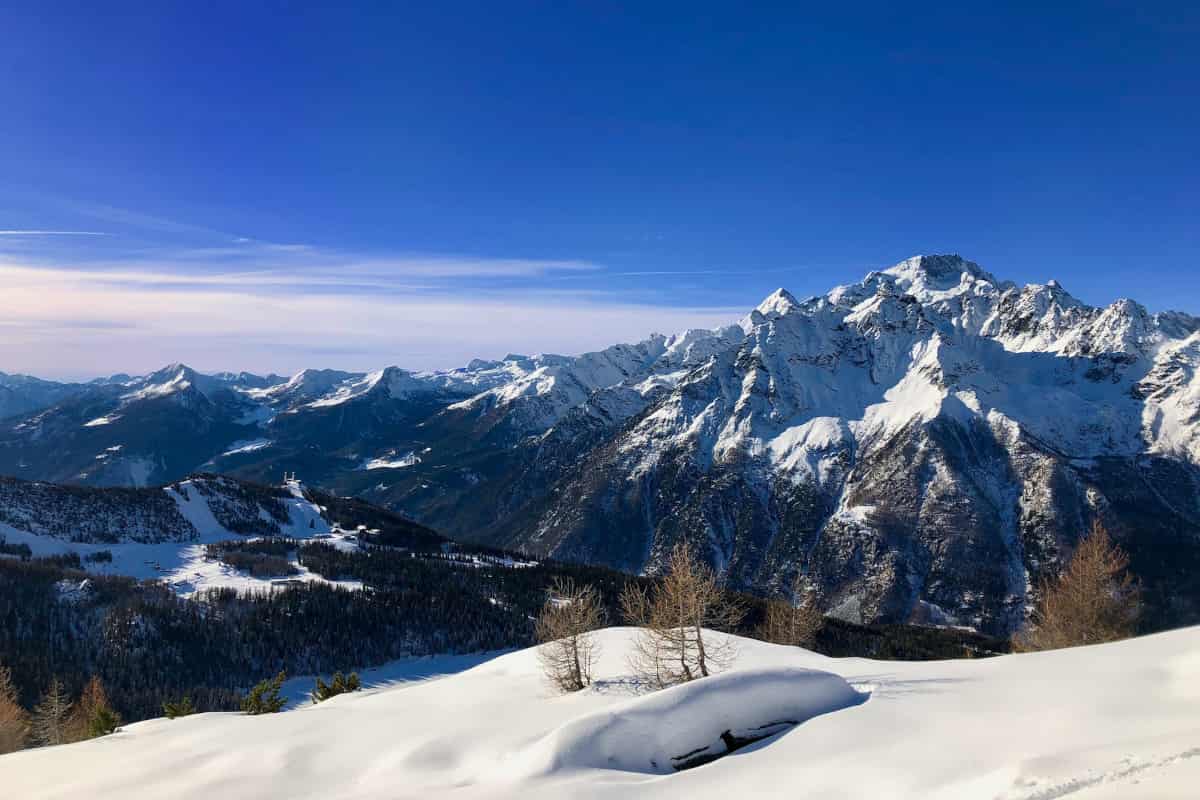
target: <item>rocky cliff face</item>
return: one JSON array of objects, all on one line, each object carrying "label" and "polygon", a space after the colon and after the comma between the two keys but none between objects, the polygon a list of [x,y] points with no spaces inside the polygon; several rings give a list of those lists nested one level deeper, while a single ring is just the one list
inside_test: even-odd
[{"label": "rocky cliff face", "polygon": [[[1085,306],[1056,284],[1018,288],[955,256],[918,257],[821,297],[799,301],[783,291],[775,293],[694,362],[674,372],[663,368],[596,392],[527,447],[531,462],[559,464],[557,474],[535,474],[546,488],[495,528],[493,538],[537,552],[653,571],[680,537],[695,540],[734,586],[775,592],[801,573],[835,613],[853,620],[933,620],[1004,633],[1020,624],[1038,579],[1054,570],[1094,519],[1104,522],[1133,554],[1157,614],[1195,616],[1197,595],[1167,590],[1200,549],[1200,504],[1197,437],[1200,409],[1197,319],[1181,314],[1153,315],[1129,300],[1100,309]],[[1182,562],[1162,563],[1166,551]]]}]

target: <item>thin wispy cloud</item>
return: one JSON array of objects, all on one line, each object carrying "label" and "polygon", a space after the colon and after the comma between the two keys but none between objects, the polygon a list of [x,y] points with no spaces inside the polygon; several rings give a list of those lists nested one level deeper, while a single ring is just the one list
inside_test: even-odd
[{"label": "thin wispy cloud", "polygon": [[480,276],[520,276],[558,269],[595,270],[587,262],[438,257],[377,259],[326,272],[252,271],[216,274],[191,274],[170,267],[102,269],[32,265],[0,260],[0,285],[5,285],[6,303],[0,311],[0,363],[3,369],[59,377],[84,377],[116,371],[143,371],[183,359],[201,369],[247,369],[288,373],[310,365],[366,369],[393,363],[412,368],[457,367],[475,357],[498,357],[507,352],[583,352],[661,332],[727,324],[741,315],[737,308],[669,307],[632,301],[600,291],[555,292],[544,288],[464,287]]},{"label": "thin wispy cloud", "polygon": [[168,234],[196,235],[218,237],[232,240],[239,237],[206,226],[104,204],[70,204],[71,209],[77,214],[92,219],[132,228]]},{"label": "thin wispy cloud", "polygon": [[721,276],[736,275],[784,274],[804,271],[806,267],[794,267],[763,268],[753,269],[714,269],[692,270],[632,270],[610,272],[612,276],[631,277],[656,276],[682,276],[715,275]]},{"label": "thin wispy cloud", "polygon": [[0,230],[0,236],[29,237],[58,236],[76,236],[99,237],[111,236],[111,234],[105,232],[91,231],[67,230],[10,229],[6,230]]},{"label": "thin wispy cloud", "polygon": [[171,253],[163,257],[148,257],[131,260],[90,262],[85,269],[0,259],[0,274],[12,281],[18,280],[46,285],[65,284],[104,284],[146,288],[165,287],[273,287],[298,291],[316,288],[348,291],[356,289],[423,290],[448,287],[450,283],[475,278],[534,278],[558,272],[593,272],[601,269],[597,265],[579,261],[434,257],[363,258],[330,254],[301,259],[253,259],[250,265],[233,267],[228,257],[218,254],[209,259],[198,258],[198,254]]},{"label": "thin wispy cloud", "polygon": [[110,232],[50,226],[0,232],[0,278],[7,301],[0,310],[0,370],[77,378],[117,372],[139,372],[181,359],[199,368],[288,372],[315,365],[367,370],[392,363],[411,368],[453,368],[477,357],[499,357],[508,352],[582,352],[659,333],[729,324],[745,310],[686,302],[680,292],[663,293],[664,281],[635,287],[639,276],[708,274],[710,270],[620,272],[587,259],[354,250],[298,241],[273,241],[245,232],[234,234],[183,221],[105,205],[78,206],[82,218],[103,220],[115,228]]}]

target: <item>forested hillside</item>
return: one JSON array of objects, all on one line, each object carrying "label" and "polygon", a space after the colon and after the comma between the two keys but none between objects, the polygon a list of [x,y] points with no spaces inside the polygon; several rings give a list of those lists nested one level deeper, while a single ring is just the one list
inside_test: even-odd
[{"label": "forested hillside", "polygon": [[[188,694],[200,710],[234,709],[247,687],[281,670],[298,675],[372,666],[400,657],[438,653],[464,653],[533,645],[533,621],[556,577],[567,577],[598,587],[612,622],[620,622],[617,595],[628,580],[646,581],[608,570],[553,562],[529,563],[501,553],[435,552],[418,554],[410,550],[373,546],[355,553],[318,543],[301,546],[299,563],[328,577],[361,579],[366,588],[356,592],[315,581],[270,592],[240,593],[231,589],[210,590],[187,600],[160,583],[85,573],[78,558],[0,558],[0,662],[11,668],[24,706],[33,707],[52,678],[58,677],[73,695],[94,675],[102,679],[118,712],[128,721],[162,715],[162,703]],[[815,648],[832,654],[900,658],[961,657],[967,648],[982,654],[1004,649],[1004,644],[968,632],[904,626],[863,627],[828,619]],[[749,612],[740,628],[752,633],[761,618],[761,602],[743,596]]]}]

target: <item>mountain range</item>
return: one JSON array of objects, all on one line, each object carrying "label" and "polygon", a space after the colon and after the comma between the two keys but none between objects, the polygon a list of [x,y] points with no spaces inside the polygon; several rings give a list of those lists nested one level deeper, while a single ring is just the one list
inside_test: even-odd
[{"label": "mountain range", "polygon": [[681,537],[695,541],[731,587],[777,593],[799,576],[833,614],[854,622],[911,621],[968,626],[1002,635],[1021,625],[1039,581],[1057,569],[1092,523],[1101,522],[1129,552],[1154,617],[1166,625],[1200,617],[1200,319],[1178,312],[1152,313],[1129,299],[1098,309],[1073,298],[1060,284],[1016,286],[957,256],[917,256],[822,295],[799,300],[781,288],[734,325],[648,339],[578,356],[514,355],[440,372],[306,370],[289,378],[228,373],[205,375],[179,363],[142,377],[118,376],[73,385],[0,374],[0,473],[27,479],[109,487],[169,483],[198,470],[275,483],[285,470],[338,494],[363,497],[454,537],[652,574]]}]

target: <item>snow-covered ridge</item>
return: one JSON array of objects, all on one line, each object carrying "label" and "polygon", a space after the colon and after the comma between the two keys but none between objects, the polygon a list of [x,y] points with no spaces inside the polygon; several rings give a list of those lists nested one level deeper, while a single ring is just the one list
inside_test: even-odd
[{"label": "snow-covered ridge", "polygon": [[361,378],[361,374],[344,372],[336,370],[323,370],[305,369],[290,377],[287,381],[261,388],[253,388],[246,390],[246,394],[253,399],[271,402],[282,400],[309,400],[323,395],[331,391],[340,384]]},{"label": "snow-covered ridge", "polygon": [[[1178,312],[1151,314],[1133,301],[1121,300],[1104,309],[1091,308],[1073,297],[1055,281],[1020,288],[957,256],[917,256],[883,271],[869,273],[860,283],[836,288],[824,296],[801,301],[782,288],[773,293],[735,327],[710,331],[689,331],[674,337],[655,336],[634,345],[619,345],[593,353],[544,361],[528,373],[450,408],[480,414],[510,413],[517,431],[539,432],[557,423],[569,410],[582,407],[596,391],[631,388],[643,396],[699,377],[713,359],[729,361],[767,356],[816,367],[812,392],[819,394],[824,383],[844,396],[826,413],[805,414],[796,424],[819,417],[865,417],[867,407],[885,400],[880,389],[900,383],[900,371],[916,364],[914,347],[925,350],[932,336],[940,342],[942,353],[964,336],[995,342],[1003,353],[1044,353],[1071,358],[1116,358],[1116,370],[1133,376],[1137,369],[1123,370],[1121,359],[1154,359],[1161,348],[1200,330],[1200,319]],[[864,346],[889,348],[865,377],[870,385],[845,398],[846,371],[837,368]],[[745,443],[739,425],[728,429],[714,455]],[[772,381],[764,391],[787,395],[778,373],[771,369]],[[1141,432],[1135,430],[1116,439],[1133,449]],[[986,372],[991,364],[963,364],[967,370]],[[1121,387],[1098,402],[1120,401]],[[900,410],[902,420],[887,412],[895,425],[915,416]],[[797,408],[821,406],[797,397]],[[1078,437],[1066,432],[1066,445],[1078,444]],[[1064,409],[1064,417],[1074,417],[1080,408]],[[1065,365],[1047,361],[1049,373]],[[929,363],[924,368],[940,372],[942,365]],[[1024,376],[1033,376],[1037,369],[1020,368]],[[747,397],[737,405],[749,408]],[[1060,428],[1057,421],[1043,427]]]},{"label": "snow-covered ridge", "polygon": [[0,419],[39,410],[81,390],[77,384],[67,384],[44,380],[27,375],[0,373]]},{"label": "snow-covered ridge", "polygon": [[[780,289],[747,315],[734,336],[709,335],[705,356],[659,382],[652,371],[594,391],[566,412],[557,412],[543,441],[567,453],[574,441],[599,442],[584,460],[571,459],[533,521],[524,518],[505,533],[535,552],[600,560],[652,571],[675,536],[694,536],[714,565],[740,586],[773,592],[802,570],[834,613],[852,621],[903,621],[933,608],[938,619],[1004,634],[1021,624],[1030,587],[1065,554],[1093,519],[1129,531],[1145,528],[1145,517],[1124,516],[1127,486],[1140,469],[1163,469],[1172,478],[1138,503],[1142,514],[1172,515],[1200,505],[1200,349],[1195,346],[1200,319],[1177,312],[1153,314],[1131,300],[1093,309],[1053,282],[1020,288],[955,255],[913,258],[851,284],[803,301]],[[627,545],[599,534],[607,524],[646,532]]]},{"label": "snow-covered ridge", "polygon": [[[1103,309],[1092,308],[1075,299],[1056,281],[1019,287],[956,255],[915,256],[822,296],[801,301],[782,288],[773,293],[736,326],[711,331],[695,330],[668,337],[655,334],[643,341],[576,356],[544,355],[509,355],[498,361],[477,360],[452,370],[413,372],[392,365],[368,374],[309,368],[287,378],[239,373],[202,374],[183,364],[172,364],[143,377],[115,376],[88,385],[120,387],[122,403],[164,397],[194,389],[205,395],[224,389],[275,409],[332,407],[379,390],[396,399],[436,392],[473,396],[459,405],[479,409],[510,406],[524,398],[549,398],[528,422],[531,427],[551,424],[598,389],[655,380],[682,367],[693,367],[722,349],[736,348],[756,327],[800,314],[822,324],[895,325],[908,316],[905,307],[914,304],[921,310],[913,322],[993,339],[1009,350],[1083,356],[1111,353],[1152,357],[1159,347],[1200,330],[1200,319],[1181,312],[1151,314],[1133,300],[1120,300]],[[0,376],[4,388],[32,385],[65,386],[22,376]]]},{"label": "snow-covered ridge", "polygon": [[[1194,677],[1200,662],[1200,629],[1192,628],[1113,644],[1029,655],[933,662],[904,662],[828,658],[802,650],[738,639],[739,656],[729,673],[657,694],[640,694],[625,665],[633,631],[616,627],[598,633],[601,654],[593,687],[571,696],[551,693],[532,649],[504,655],[453,676],[342,696],[292,712],[254,717],[227,712],[135,723],[109,738],[0,756],[0,782],[16,796],[33,800],[63,797],[206,800],[216,796],[374,800],[378,798],[695,798],[891,798],[898,800],[1190,799],[1200,774],[1196,721],[1200,708]],[[782,710],[803,718],[799,725],[705,766],[678,772],[649,765],[683,746],[704,747],[709,737]]]},{"label": "snow-covered ridge", "polygon": [[573,357],[539,356],[532,360],[537,366],[527,374],[451,406],[451,410],[481,415],[509,414],[508,423],[516,434],[541,432],[558,422],[567,412],[584,404],[599,390],[627,387],[642,395],[674,386],[689,370],[703,364],[716,353],[727,349],[742,340],[742,329],[733,326],[716,330],[692,329],[670,337],[657,334],[635,344],[618,344],[604,350]]},{"label": "snow-covered ridge", "polygon": [[538,432],[548,428],[599,390],[627,385],[642,395],[670,387],[720,353],[738,350],[747,338],[776,337],[775,349],[812,362],[837,357],[846,337],[838,334],[847,328],[876,337],[904,330],[921,339],[936,331],[944,337],[975,336],[995,341],[1006,351],[1093,358],[1103,356],[1153,360],[1160,349],[1200,330],[1200,319],[1176,311],[1152,315],[1134,301],[1122,300],[1100,310],[1081,303],[1055,281],[1017,288],[958,256],[915,256],[885,270],[870,273],[859,283],[835,288],[826,295],[801,301],[782,288],[772,294],[736,326],[715,330],[687,331],[672,337],[656,335],[636,344],[622,344],[580,356],[510,355],[499,361],[475,360],[464,367],[445,371],[412,372],[392,366],[368,374],[306,369],[287,379],[228,373],[203,375],[182,364],[173,364],[147,376],[108,384],[122,387],[119,406],[84,423],[96,427],[120,418],[120,406],[195,390],[207,398],[224,389],[249,403],[241,418],[266,423],[278,412],[328,408],[369,396],[400,401],[420,395],[466,396],[451,409],[486,415],[515,412],[510,422],[518,432]]},{"label": "snow-covered ridge", "polygon": [[[732,379],[736,364],[759,365],[746,371],[740,386],[726,385],[714,404],[689,409],[682,395],[662,406],[632,439],[628,448],[658,450],[684,439],[695,441],[717,462],[735,453],[768,453],[792,467],[810,460],[782,442],[806,442],[804,431],[818,420],[837,420],[842,436],[868,442],[919,419],[931,419],[958,406],[996,426],[1011,421],[1066,453],[1079,457],[1140,452],[1145,447],[1178,450],[1177,424],[1161,429],[1141,422],[1141,402],[1130,390],[1145,374],[1163,373],[1162,363],[1172,362],[1174,381],[1184,393],[1194,390],[1196,353],[1182,344],[1200,328],[1200,320],[1177,312],[1153,316],[1132,301],[1119,301],[1102,310],[1083,305],[1056,283],[1019,289],[996,279],[973,263],[951,256],[916,257],[850,286],[838,287],[825,296],[800,302],[781,288],[742,321],[743,337],[713,338],[727,346],[707,354],[716,360],[680,380]],[[715,430],[708,422],[716,414],[723,420]],[[827,436],[818,441],[818,450],[831,444]]]}]

